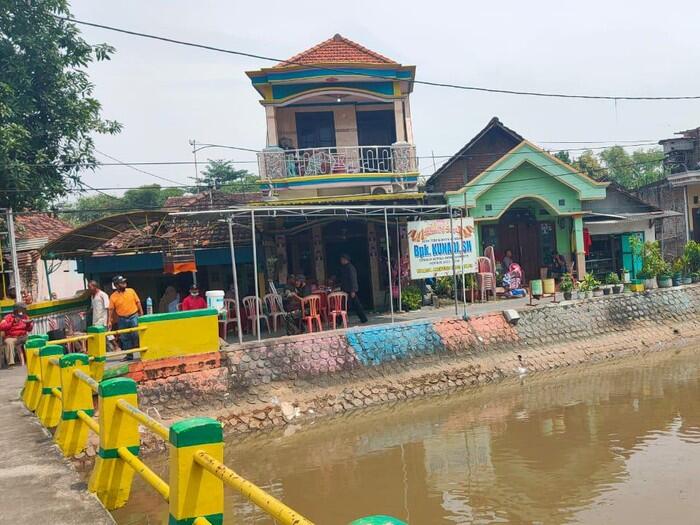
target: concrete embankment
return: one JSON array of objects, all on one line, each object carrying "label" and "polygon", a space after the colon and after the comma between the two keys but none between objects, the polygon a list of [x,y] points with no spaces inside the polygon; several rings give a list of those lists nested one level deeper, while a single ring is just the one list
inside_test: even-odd
[{"label": "concrete embankment", "polygon": [[106,525],[115,523],[110,514],[106,511],[97,498],[85,490],[85,483],[69,462],[63,457],[50,436],[41,426],[36,417],[23,406],[19,396],[26,374],[25,369],[18,367],[14,369],[0,371],[0,470],[0,492],[4,498],[0,508],[0,523],[29,523],[63,525],[80,525],[85,524]]},{"label": "concrete embankment", "polygon": [[[140,403],[148,409],[155,409],[166,420],[192,415],[206,414],[219,418],[229,433],[242,433],[277,427],[370,406],[485,384],[510,376],[655,351],[689,343],[700,334],[700,286],[694,285],[639,294],[612,295],[588,300],[521,310],[518,324],[509,324],[500,312],[466,320],[454,318],[419,321],[281,338],[224,349],[219,353],[133,365],[130,373],[139,383]],[[158,442],[149,442],[145,448],[158,448]]]}]

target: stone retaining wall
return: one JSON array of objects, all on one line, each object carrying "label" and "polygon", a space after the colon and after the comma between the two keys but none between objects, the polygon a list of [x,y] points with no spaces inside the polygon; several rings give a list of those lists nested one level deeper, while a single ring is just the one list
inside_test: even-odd
[{"label": "stone retaining wall", "polygon": [[496,380],[517,373],[521,366],[529,371],[546,369],[620,356],[632,352],[652,351],[689,341],[700,334],[700,286],[691,286],[634,294],[616,295],[521,310],[519,323],[510,325],[500,312],[464,320],[453,318],[409,322],[289,337],[225,348],[219,353],[132,366],[131,375],[140,382],[140,401],[143,406],[156,408],[165,419],[206,413],[218,417],[232,430],[239,432],[284,425],[290,421],[403,399]]}]

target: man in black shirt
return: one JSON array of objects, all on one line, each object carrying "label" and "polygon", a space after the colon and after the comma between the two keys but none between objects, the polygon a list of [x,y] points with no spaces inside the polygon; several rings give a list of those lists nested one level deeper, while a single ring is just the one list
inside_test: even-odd
[{"label": "man in black shirt", "polygon": [[340,258],[341,267],[340,272],[340,280],[341,290],[347,293],[349,297],[348,303],[348,307],[354,310],[362,323],[367,323],[367,318],[362,305],[357,295],[358,289],[357,272],[348,254],[343,254]]}]

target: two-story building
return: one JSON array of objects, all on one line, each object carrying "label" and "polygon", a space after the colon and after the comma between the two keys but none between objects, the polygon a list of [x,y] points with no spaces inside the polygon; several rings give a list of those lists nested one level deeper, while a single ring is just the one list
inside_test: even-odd
[{"label": "two-story building", "polygon": [[[260,183],[268,206],[328,205],[341,208],[345,204],[382,204],[419,202],[423,195],[417,191],[419,174],[413,135],[410,100],[416,67],[404,65],[337,34],[331,38],[276,65],[246,73],[260,96],[266,119],[266,147],[259,154]],[[346,253],[351,256],[358,271],[361,299],[368,306],[386,305],[386,250],[383,222],[369,219],[335,218],[315,219],[310,216],[261,221],[265,257],[269,267],[276,266],[271,279],[284,282],[289,274],[302,273],[320,284],[332,281],[338,270],[340,254]]]}]

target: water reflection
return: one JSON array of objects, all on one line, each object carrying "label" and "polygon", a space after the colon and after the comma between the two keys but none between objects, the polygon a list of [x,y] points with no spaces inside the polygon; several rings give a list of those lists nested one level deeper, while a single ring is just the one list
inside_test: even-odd
[{"label": "water reflection", "polygon": [[[679,355],[657,355],[616,364],[530,377],[464,394],[429,399],[370,412],[364,412],[268,437],[256,437],[228,445],[226,462],[320,525],[344,525],[360,515],[387,513],[408,520],[412,525],[470,523],[624,523],[694,522],[700,511],[700,503],[692,496],[700,486],[694,476],[700,469],[700,355],[687,350]],[[119,523],[166,523],[166,509],[150,491],[139,484],[128,507],[115,513]],[[247,503],[228,492],[227,523],[264,524],[273,523]]]}]

